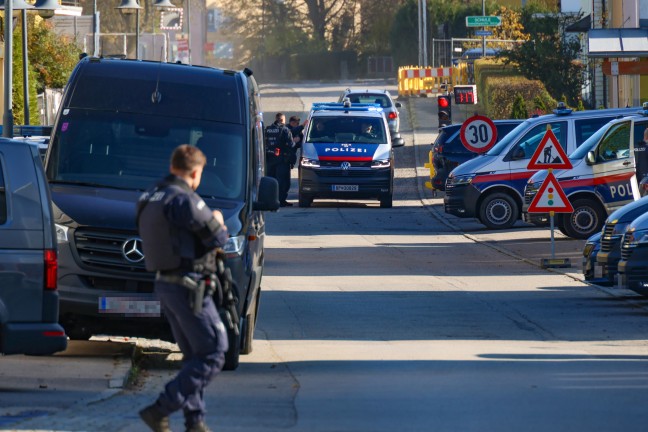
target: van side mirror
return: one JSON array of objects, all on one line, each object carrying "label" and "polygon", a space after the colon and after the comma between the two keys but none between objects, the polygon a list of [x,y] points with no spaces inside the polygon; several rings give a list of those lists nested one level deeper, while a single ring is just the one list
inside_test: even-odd
[{"label": "van side mirror", "polygon": [[392,147],[401,147],[405,145],[404,139],[402,138],[400,134],[393,136],[392,139]]},{"label": "van side mirror", "polygon": [[588,151],[586,158],[586,163],[589,165],[594,165],[596,162],[596,157],[594,151]]},{"label": "van side mirror", "polygon": [[395,102],[395,107],[400,109],[402,106],[403,105],[399,102]]},{"label": "van side mirror", "polygon": [[513,151],[511,157],[512,160],[520,160],[524,159],[526,154],[524,150],[520,147],[517,147],[513,149]]},{"label": "van side mirror", "polygon": [[279,186],[277,180],[271,177],[261,177],[257,196],[257,200],[253,204],[253,210],[262,211],[276,211],[280,208],[279,195]]}]

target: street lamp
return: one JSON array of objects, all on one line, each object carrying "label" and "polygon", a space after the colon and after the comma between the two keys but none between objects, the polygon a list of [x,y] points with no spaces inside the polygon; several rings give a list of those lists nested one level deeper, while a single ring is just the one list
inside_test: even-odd
[{"label": "street lamp", "polygon": [[34,7],[26,3],[22,0],[7,0],[0,2],[0,9],[5,10],[4,29],[5,48],[4,69],[4,104],[3,125],[2,136],[8,138],[13,138],[13,125],[14,121],[12,107],[12,94],[13,82],[12,78],[13,46],[13,10],[30,9]]},{"label": "street lamp", "polygon": [[[142,8],[139,4],[137,0],[122,0],[122,3],[116,8],[121,10],[124,14],[129,14],[133,12],[133,9],[136,13],[136,59],[139,60],[140,58],[140,45],[139,41],[140,33],[139,13]],[[175,6],[168,0],[156,0],[153,6],[160,8],[174,8]]]}]

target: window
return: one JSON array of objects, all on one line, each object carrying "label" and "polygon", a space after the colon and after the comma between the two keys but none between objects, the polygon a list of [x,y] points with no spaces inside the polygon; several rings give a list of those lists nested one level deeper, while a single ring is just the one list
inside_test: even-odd
[{"label": "window", "polygon": [[[532,128],[513,148],[509,154],[512,160],[517,160],[530,159],[535,152],[538,146],[546,134],[548,125],[545,123],[541,123]],[[550,124],[552,130],[562,147],[565,148],[567,141],[567,122],[554,122]]]},{"label": "window", "polygon": [[631,155],[629,154],[630,128],[630,121],[626,122],[620,123],[611,128],[601,142],[597,151],[597,162],[603,162],[620,159],[627,158]]},{"label": "window", "polygon": [[7,219],[7,199],[3,173],[2,164],[0,162],[0,225],[6,223]]},{"label": "window", "polygon": [[576,136],[576,147],[578,147],[582,144],[599,129],[612,119],[608,117],[601,117],[599,118],[595,118],[576,120],[574,124]]}]

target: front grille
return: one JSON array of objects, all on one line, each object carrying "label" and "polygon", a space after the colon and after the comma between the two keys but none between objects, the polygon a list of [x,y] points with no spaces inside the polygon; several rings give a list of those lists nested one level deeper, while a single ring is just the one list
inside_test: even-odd
[{"label": "front grille", "polygon": [[629,235],[628,237],[627,235],[623,237],[623,241],[621,247],[621,258],[624,260],[628,260],[631,256],[634,248],[630,246],[630,242]]},{"label": "front grille", "polygon": [[127,240],[138,236],[132,232],[123,232],[107,231],[88,229],[80,229],[75,232],[74,238],[76,250],[81,262],[87,267],[99,271],[120,271],[146,273],[144,261],[134,263],[127,260],[122,253],[122,247]]},{"label": "front grille", "polygon": [[[360,161],[362,162],[354,161],[350,161],[350,168],[371,168],[373,161]],[[320,166],[324,168],[339,168],[344,161],[320,161]]]},{"label": "front grille", "polygon": [[526,205],[530,205],[536,195],[538,191],[538,189],[534,187],[527,186],[525,189],[525,194],[524,198],[525,202]]},{"label": "front grille", "polygon": [[603,233],[601,237],[601,251],[606,252],[611,251],[613,242],[612,234],[614,230],[616,223],[611,222],[605,224],[603,229]]},{"label": "front grille", "polygon": [[374,169],[351,169],[347,170],[335,169],[326,169],[324,170],[317,170],[316,172],[319,177],[338,177],[369,178],[374,177],[380,173],[380,170]]}]

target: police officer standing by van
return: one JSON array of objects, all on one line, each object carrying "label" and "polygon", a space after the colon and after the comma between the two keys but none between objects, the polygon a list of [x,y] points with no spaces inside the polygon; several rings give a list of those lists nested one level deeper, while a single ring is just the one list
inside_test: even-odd
[{"label": "police officer standing by van", "polygon": [[183,366],[175,378],[166,384],[164,390],[153,404],[140,411],[140,417],[153,431],[160,432],[170,431],[168,416],[179,409],[184,411],[186,431],[210,431],[204,422],[205,408],[203,392],[208,383],[223,367],[228,346],[227,334],[211,295],[205,295],[198,289],[205,274],[216,272],[216,249],[227,243],[228,235],[222,214],[217,210],[211,211],[204,201],[195,192],[199,185],[206,158],[198,148],[182,144],[173,151],[169,175],[140,197],[137,208],[137,225],[142,239],[146,270],[156,272],[155,291],[160,300],[162,311],[168,320],[175,339],[183,354]]},{"label": "police officer standing by van", "polygon": [[287,197],[290,186],[290,181],[291,159],[294,152],[294,144],[292,134],[290,130],[285,124],[285,115],[282,113],[276,113],[275,122],[268,126],[265,131],[266,161],[266,174],[276,179],[279,185],[279,199],[281,207],[292,206],[292,203],[287,202]]},{"label": "police officer standing by van", "polygon": [[636,174],[637,182],[641,182],[648,173],[648,126],[644,131],[643,136],[643,140],[639,141],[634,147],[634,153]]}]

